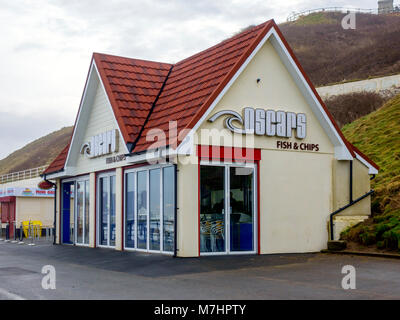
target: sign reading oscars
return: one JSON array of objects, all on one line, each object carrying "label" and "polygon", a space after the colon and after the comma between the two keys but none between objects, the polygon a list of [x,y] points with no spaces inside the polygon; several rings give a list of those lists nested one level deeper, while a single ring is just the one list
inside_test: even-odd
[{"label": "sign reading oscars", "polygon": [[[222,116],[228,116],[225,120],[225,127],[232,131],[232,132],[244,134],[253,134],[261,136],[265,135],[290,138],[294,135],[298,139],[304,139],[306,136],[306,129],[307,119],[306,114],[280,111],[257,109],[248,107],[243,109],[243,117],[237,112],[230,110],[226,110],[218,112],[207,121],[213,122]],[[237,127],[237,124],[241,124],[241,127]]]},{"label": "sign reading oscars", "polygon": [[89,158],[93,158],[113,153],[118,151],[118,134],[117,130],[112,130],[99,134],[90,138],[90,141],[83,144],[81,148],[80,153],[88,157]]}]

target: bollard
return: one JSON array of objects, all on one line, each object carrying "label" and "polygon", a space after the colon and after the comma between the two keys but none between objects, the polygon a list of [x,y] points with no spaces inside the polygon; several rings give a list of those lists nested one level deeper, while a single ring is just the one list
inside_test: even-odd
[{"label": "bollard", "polygon": [[29,220],[28,231],[28,236],[30,239],[30,243],[27,245],[32,246],[36,245],[33,243],[34,239],[33,230],[33,226]]},{"label": "bollard", "polygon": [[52,240],[52,228],[50,227],[46,227],[46,241],[48,241]]},{"label": "bollard", "polygon": [[24,237],[24,234],[22,222],[21,221],[19,232],[19,240],[18,244],[23,244],[24,242],[22,241]]},{"label": "bollard", "polygon": [[74,236],[74,227],[73,224],[71,228],[70,226],[70,239],[69,237],[70,241],[71,242],[73,243],[74,241],[73,242]]},{"label": "bollard", "polygon": [[36,225],[36,232],[37,240],[39,241],[41,237],[41,229],[40,225]]},{"label": "bollard", "polygon": [[3,241],[3,226],[1,220],[0,223],[0,241]]},{"label": "bollard", "polygon": [[12,239],[11,243],[17,243],[18,241],[17,242],[16,227],[16,223],[14,220],[12,223],[13,237],[13,241]]},{"label": "bollard", "polygon": [[6,235],[5,239],[5,242],[9,242],[10,241],[9,238],[9,222],[6,223],[6,227],[5,234],[6,232],[5,237]]}]

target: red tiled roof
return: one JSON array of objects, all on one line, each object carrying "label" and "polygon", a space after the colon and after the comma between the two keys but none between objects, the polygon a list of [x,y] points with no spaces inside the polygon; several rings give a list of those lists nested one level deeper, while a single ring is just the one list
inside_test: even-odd
[{"label": "red tiled roof", "polygon": [[46,169],[42,174],[46,174],[58,172],[62,170],[63,170],[67,156],[70,144],[68,144],[61,152]]},{"label": "red tiled roof", "polygon": [[[167,146],[176,137],[169,137],[169,121],[177,121],[177,130],[178,134],[184,129],[188,130],[194,127],[204,113],[218,96],[240,67],[271,28],[275,28],[293,59],[297,65],[352,155],[355,156],[353,146],[346,140],[293,53],[276,24],[271,20],[247,30],[210,48],[172,65],[166,63],[154,62],[95,53],[93,57],[111,104],[125,142],[133,147],[131,152],[136,153],[144,151],[153,146],[155,134],[150,132],[151,129],[161,129],[166,135],[165,139],[157,141],[157,147]],[[45,173],[62,170],[68,151],[68,145],[46,170]],[[377,168],[379,167],[360,152],[357,153]]]},{"label": "red tiled roof", "polygon": [[222,90],[230,79],[254,49],[258,43],[273,25],[272,20],[245,31],[210,48],[175,64],[156,105],[133,152],[139,152],[144,151],[154,143],[154,136],[148,133],[153,128],[162,129],[166,134],[166,140],[156,142],[159,147],[168,145],[168,139],[175,139],[175,137],[169,137],[169,121],[173,120],[177,121],[177,132],[186,129],[191,129],[196,123]]},{"label": "red tiled roof", "polygon": [[126,143],[133,143],[135,142],[155,100],[158,95],[168,73],[172,66],[171,64],[126,58],[96,53],[94,53],[93,57],[106,91],[109,98],[124,139]]}]

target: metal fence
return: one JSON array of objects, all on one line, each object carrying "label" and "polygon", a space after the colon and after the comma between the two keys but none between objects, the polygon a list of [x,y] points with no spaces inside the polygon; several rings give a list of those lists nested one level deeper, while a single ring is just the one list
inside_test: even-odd
[{"label": "metal fence", "polygon": [[2,184],[16,181],[35,178],[39,176],[40,176],[47,167],[48,166],[44,166],[40,167],[29,169],[22,171],[6,174],[0,176],[0,184]]},{"label": "metal fence", "polygon": [[15,222],[6,223],[5,226],[0,228],[0,240],[7,243],[11,243],[26,244],[32,246],[36,244],[44,243],[48,242],[52,242],[54,238],[54,226],[43,226],[38,224],[34,224],[29,222],[28,226],[23,227],[22,222],[18,229]]},{"label": "metal fence", "polygon": [[[338,7],[328,7],[324,8],[320,8],[307,10],[300,12],[293,12],[288,16],[287,21],[288,22],[292,22],[298,19],[299,17],[308,15],[313,13],[322,12],[337,12],[344,13],[353,12],[357,13],[374,14],[379,14],[379,12],[378,8],[376,9],[366,9],[358,8]],[[400,12],[400,3],[399,5],[395,5],[393,10],[384,13],[393,13]]]}]

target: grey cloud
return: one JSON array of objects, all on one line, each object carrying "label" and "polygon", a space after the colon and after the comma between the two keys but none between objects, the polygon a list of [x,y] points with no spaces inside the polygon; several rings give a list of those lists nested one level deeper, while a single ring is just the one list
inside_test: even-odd
[{"label": "grey cloud", "polygon": [[46,45],[35,42],[24,42],[19,44],[13,48],[13,51],[17,53],[20,52],[24,52],[32,50],[42,50],[46,49]]},{"label": "grey cloud", "polygon": [[65,126],[71,125],[72,124],[62,122],[62,119],[51,118],[51,116],[44,114],[32,114],[28,116],[22,116],[9,113],[0,112],[0,126],[1,130],[0,139],[0,159],[2,159],[12,152],[22,147],[26,144],[47,134],[60,129]]}]

